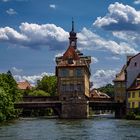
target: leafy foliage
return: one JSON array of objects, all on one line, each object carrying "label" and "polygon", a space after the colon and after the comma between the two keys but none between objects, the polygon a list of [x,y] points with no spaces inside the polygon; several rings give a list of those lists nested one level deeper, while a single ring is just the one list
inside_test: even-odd
[{"label": "leafy foliage", "polygon": [[107,84],[107,85],[99,88],[98,90],[105,93],[111,97],[114,97],[114,85],[110,84]]},{"label": "leafy foliage", "polygon": [[33,90],[31,91],[30,91],[28,95],[33,96],[50,96],[50,94],[42,90]]},{"label": "leafy foliage", "polygon": [[45,76],[41,79],[43,80],[38,80],[37,83],[37,89],[45,91],[45,92],[50,94],[50,96],[55,96],[56,95],[57,81],[56,77],[54,76]]},{"label": "leafy foliage", "polygon": [[16,82],[13,77],[10,71],[8,71],[7,74],[0,74],[0,121],[3,121],[12,119],[16,117],[18,112],[14,108],[14,102],[15,102],[20,99],[20,96],[19,91],[18,91]]},{"label": "leafy foliage", "polygon": [[131,111],[127,113],[126,118],[126,119],[131,120],[135,120],[136,116],[134,112],[132,111]]}]

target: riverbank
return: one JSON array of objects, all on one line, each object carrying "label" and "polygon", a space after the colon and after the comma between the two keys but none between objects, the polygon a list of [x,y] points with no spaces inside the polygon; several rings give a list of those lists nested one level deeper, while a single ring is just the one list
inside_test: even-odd
[{"label": "riverbank", "polygon": [[140,120],[140,115],[136,115],[135,121],[136,120]]}]

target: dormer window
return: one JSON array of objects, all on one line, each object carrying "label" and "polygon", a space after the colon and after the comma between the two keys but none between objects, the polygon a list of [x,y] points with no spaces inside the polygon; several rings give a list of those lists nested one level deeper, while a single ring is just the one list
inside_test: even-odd
[{"label": "dormer window", "polygon": [[140,80],[138,78],[136,81],[136,86],[140,85]]},{"label": "dormer window", "polygon": [[137,62],[136,63],[135,61],[134,66],[137,67]]},{"label": "dormer window", "polygon": [[68,58],[68,64],[73,64],[73,58]]},{"label": "dormer window", "polygon": [[65,77],[69,76],[69,70],[65,68],[61,68],[63,69],[60,69],[60,75],[61,77]]}]

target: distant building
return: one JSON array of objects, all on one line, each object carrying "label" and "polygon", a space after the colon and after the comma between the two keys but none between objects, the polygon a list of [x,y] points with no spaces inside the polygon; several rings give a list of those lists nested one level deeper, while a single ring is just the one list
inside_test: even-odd
[{"label": "distant building", "polygon": [[26,80],[27,81],[19,82],[17,83],[17,87],[22,90],[25,90],[33,88],[32,87],[28,81]]},{"label": "distant building", "polygon": [[[72,29],[70,33],[68,34],[70,35],[69,40],[69,46],[65,53],[60,57],[56,57],[56,61],[57,67],[56,65],[56,70],[58,93],[61,101],[64,101],[62,108],[62,117],[65,118],[83,118],[87,117],[88,111],[86,100],[86,98],[90,96],[90,80],[89,82],[90,76],[90,69],[91,57],[89,56],[84,56],[77,48],[77,39],[76,34],[74,31],[74,23],[72,20]],[[81,109],[82,107],[82,111]]]},{"label": "distant building", "polygon": [[128,99],[128,109],[132,109],[139,108],[140,110],[140,74],[139,74],[136,79],[135,79],[133,83],[127,90],[128,96],[127,95]]},{"label": "distant building", "polygon": [[138,55],[133,56],[130,58],[129,59],[127,62],[126,74],[127,84],[126,85],[128,89],[132,84],[138,75],[139,75],[140,71],[140,53],[136,54]]},{"label": "distant building", "polygon": [[133,56],[130,58],[129,59],[127,63],[126,74],[126,79],[127,83],[126,81],[127,93],[127,100],[126,98],[127,103],[127,107],[128,111],[130,109],[139,108],[140,110],[140,53],[136,54],[138,55]]},{"label": "distant building", "polygon": [[90,92],[91,99],[92,97],[93,99],[96,98],[94,99],[99,98],[103,99],[104,97],[104,99],[108,98],[109,100],[110,96],[109,96],[105,93],[101,92],[96,89],[92,89]]},{"label": "distant building", "polygon": [[127,110],[131,109],[138,108],[140,109],[140,53],[139,53],[134,56],[128,56],[127,59],[126,66],[125,64],[119,74],[117,74],[115,80],[114,78],[115,94],[115,101],[118,102],[126,102],[126,104]]},{"label": "distant building", "polygon": [[120,103],[125,102],[126,98],[126,86],[125,73],[126,65],[124,65],[120,72],[120,73],[117,74],[115,79],[113,80],[114,84],[114,98],[116,102],[122,102]]}]

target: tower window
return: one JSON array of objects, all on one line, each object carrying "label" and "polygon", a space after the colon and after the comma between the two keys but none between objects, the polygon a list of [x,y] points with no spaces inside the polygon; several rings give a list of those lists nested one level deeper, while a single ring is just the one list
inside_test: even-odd
[{"label": "tower window", "polygon": [[63,69],[60,69],[60,76],[64,77],[69,76],[69,70],[65,68],[61,68]]},{"label": "tower window", "polygon": [[64,84],[62,84],[61,91],[64,92],[66,91],[66,85]]},{"label": "tower window", "polygon": [[75,71],[75,76],[82,76],[82,69],[81,68],[77,68]]},{"label": "tower window", "polygon": [[70,84],[70,91],[73,92],[74,90],[74,84]]},{"label": "tower window", "polygon": [[73,64],[73,59],[72,58],[68,58],[68,64]]},{"label": "tower window", "polygon": [[135,98],[135,92],[132,92],[132,98]]},{"label": "tower window", "polygon": [[132,97],[131,96],[131,93],[129,91],[128,93],[128,98]]},{"label": "tower window", "polygon": [[132,102],[132,108],[136,107],[135,106],[135,102]]},{"label": "tower window", "polygon": [[130,108],[130,103],[128,103],[128,108]]},{"label": "tower window", "polygon": [[137,67],[137,62],[136,63],[135,61],[134,66]]},{"label": "tower window", "polygon": [[79,91],[83,91],[83,85],[81,84],[77,84],[77,90]]}]

